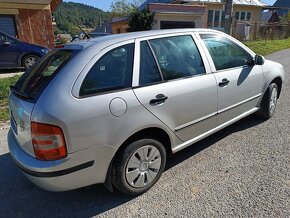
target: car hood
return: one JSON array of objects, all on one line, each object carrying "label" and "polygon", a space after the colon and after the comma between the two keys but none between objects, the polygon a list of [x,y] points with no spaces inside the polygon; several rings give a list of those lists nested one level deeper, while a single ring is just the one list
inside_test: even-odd
[{"label": "car hood", "polygon": [[26,42],[21,42],[27,46],[36,48],[37,49],[48,49],[48,48],[35,44],[31,44]]}]

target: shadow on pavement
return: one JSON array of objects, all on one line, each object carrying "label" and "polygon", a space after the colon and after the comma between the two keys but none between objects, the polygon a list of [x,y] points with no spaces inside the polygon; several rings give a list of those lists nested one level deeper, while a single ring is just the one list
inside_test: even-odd
[{"label": "shadow on pavement", "polygon": [[[90,217],[102,213],[125,203],[133,199],[132,197],[124,196],[118,193],[111,193],[102,185],[95,185],[71,191],[55,193],[46,191],[39,188],[26,179],[13,161],[9,154],[0,155],[0,213],[1,217],[86,217]],[[263,121],[251,118],[246,118],[215,134],[181,151],[169,158],[166,170],[170,170],[171,168],[203,150],[232,133],[246,129],[258,125]]]}]

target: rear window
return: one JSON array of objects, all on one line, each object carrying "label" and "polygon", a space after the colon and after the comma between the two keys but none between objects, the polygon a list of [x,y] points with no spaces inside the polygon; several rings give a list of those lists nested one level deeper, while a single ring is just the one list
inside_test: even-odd
[{"label": "rear window", "polygon": [[134,44],[128,44],[123,46],[118,47],[110,51],[100,58],[94,65],[90,70],[86,76],[82,84],[80,91],[80,96],[83,97],[97,94],[103,92],[111,91],[116,90],[123,89],[131,87],[132,83],[133,62],[134,50]]},{"label": "rear window", "polygon": [[19,79],[14,88],[18,91],[17,92],[29,97],[29,98],[33,98],[43,90],[52,79],[60,70],[72,57],[77,51],[71,50],[56,50],[51,52],[47,55],[39,62],[33,66],[31,70],[29,70]]}]

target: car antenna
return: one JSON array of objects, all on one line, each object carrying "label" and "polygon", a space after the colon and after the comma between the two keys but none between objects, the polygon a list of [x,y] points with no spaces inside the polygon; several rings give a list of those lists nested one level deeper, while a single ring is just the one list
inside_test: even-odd
[{"label": "car antenna", "polygon": [[84,33],[88,40],[89,39],[92,37],[90,36],[78,25],[78,28]]}]

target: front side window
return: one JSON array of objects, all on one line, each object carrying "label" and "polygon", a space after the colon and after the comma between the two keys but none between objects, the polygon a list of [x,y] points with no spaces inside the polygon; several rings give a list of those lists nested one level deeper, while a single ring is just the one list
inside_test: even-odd
[{"label": "front side window", "polygon": [[203,40],[212,58],[215,65],[217,71],[220,70],[226,69],[243,66],[248,65],[250,60],[250,55],[243,49],[230,40],[226,38],[211,34],[204,34],[200,36]]},{"label": "front side window", "polygon": [[149,42],[153,50],[160,68],[162,74],[165,81],[197,75],[204,74],[205,70],[203,62],[197,47],[194,42],[191,36],[173,36],[175,37],[170,37],[150,40]]},{"label": "front side window", "polygon": [[90,95],[102,92],[131,87],[132,83],[133,64],[134,48],[134,44],[129,44],[114,49],[110,51],[100,58],[96,63],[90,70],[86,76],[82,84],[80,91],[80,96]]}]

